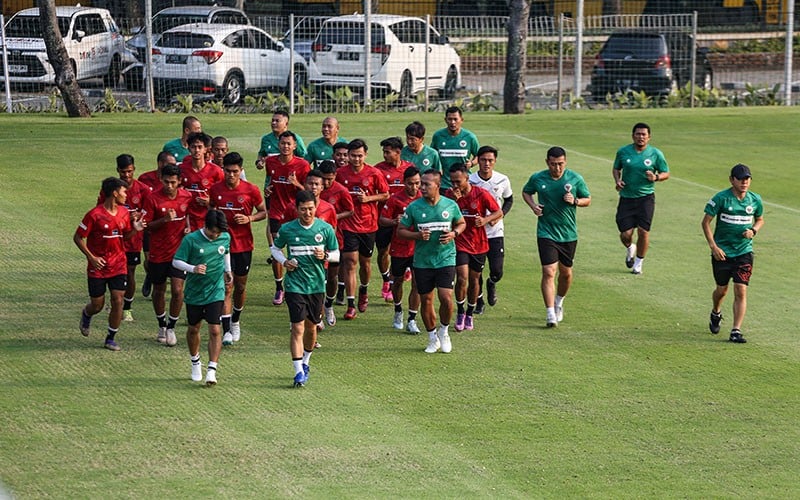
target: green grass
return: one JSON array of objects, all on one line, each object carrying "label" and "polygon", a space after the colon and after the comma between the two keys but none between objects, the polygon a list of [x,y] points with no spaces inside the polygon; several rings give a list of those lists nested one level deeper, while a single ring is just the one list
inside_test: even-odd
[{"label": "green grass", "polygon": [[[476,320],[475,332],[454,335],[452,355],[424,355],[425,339],[391,332],[391,306],[379,302],[375,278],[369,312],[322,333],[307,388],[292,391],[287,311],[269,304],[273,287],[261,233],[254,259],[241,343],[222,352],[218,386],[209,390],[191,382],[184,338],[174,350],[156,344],[151,303],[137,296],[134,324],[123,324],[119,337],[123,350],[114,354],[101,349],[103,320],[96,316],[90,339],[77,334],[78,311],[86,301],[85,261],[70,240],[77,224],[94,201],[101,178],[114,174],[114,156],[127,151],[137,158],[137,172],[149,171],[163,142],[178,135],[181,115],[105,114],[83,121],[48,115],[0,116],[0,271],[0,375],[5,387],[0,402],[0,479],[17,497],[352,497],[630,497],[793,497],[798,496],[800,383],[797,304],[798,176],[797,108],[537,113],[521,116],[467,114],[465,126],[501,151],[497,168],[511,177],[517,201],[507,220],[507,262],[498,305]],[[766,226],[756,238],[756,263],[744,328],[749,344],[731,346],[724,335],[710,336],[706,327],[713,281],[700,221],[705,200],[727,186],[729,168],[740,161],[753,168],[752,189],[764,197]],[[593,195],[592,207],[578,210],[580,237],[573,287],[565,304],[566,318],[557,330],[544,329],[533,216],[522,200],[521,189],[530,174],[543,168],[546,148],[559,144],[568,150],[569,167],[583,174]],[[616,200],[610,173],[614,150],[630,140],[630,126],[641,119],[653,126],[653,144],[665,151],[674,177],[660,186],[651,247],[642,277],[627,274],[614,223]],[[379,139],[402,133],[406,123],[419,118],[432,132],[444,124],[440,114],[340,115],[344,137],[364,137],[372,147],[367,161],[380,161]],[[205,131],[226,136],[251,166],[269,115],[201,116]],[[322,116],[297,116],[291,126],[309,141],[317,137]],[[248,166],[249,178],[260,185],[264,175]],[[730,327],[730,296],[725,303],[725,326]]]}]

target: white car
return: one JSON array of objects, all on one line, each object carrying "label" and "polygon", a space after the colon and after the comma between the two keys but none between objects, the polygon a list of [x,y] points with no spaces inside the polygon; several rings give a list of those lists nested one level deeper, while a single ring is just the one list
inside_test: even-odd
[{"label": "white car", "polygon": [[294,78],[295,89],[299,91],[307,82],[307,64],[301,55],[287,48],[264,31],[254,26],[225,24],[194,24],[181,26],[165,31],[153,48],[153,66],[155,97],[162,102],[178,94],[205,95],[223,99],[229,105],[239,104],[246,92],[289,88],[290,78]]},{"label": "white car", "polygon": [[[132,53],[126,49],[124,39],[108,10],[99,8],[58,6],[56,12],[58,25],[77,79],[82,80],[99,77],[103,77],[105,85],[114,87],[119,81],[121,69],[135,60]],[[54,84],[55,74],[49,62],[43,38],[38,8],[21,10],[11,18],[5,27],[9,64],[9,80],[15,84],[27,83],[35,85]],[[0,73],[0,81],[4,77]]]},{"label": "white car", "polygon": [[[426,65],[426,29],[428,32],[428,89],[438,89],[445,98],[451,98],[460,84],[460,58],[444,37],[422,19],[410,17],[387,15],[372,15],[371,19],[371,46],[369,52],[370,58],[371,88],[384,92],[398,92],[402,98],[408,98],[425,89]],[[325,87],[364,87],[365,56],[364,15],[349,15],[331,18],[324,23],[312,46],[311,60],[309,64],[309,81],[315,85]]]}]

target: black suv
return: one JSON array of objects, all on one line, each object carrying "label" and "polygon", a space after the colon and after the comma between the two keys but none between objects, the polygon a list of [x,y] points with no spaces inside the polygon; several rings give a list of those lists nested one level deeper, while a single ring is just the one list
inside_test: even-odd
[{"label": "black suv", "polygon": [[[647,95],[658,96],[665,96],[673,90],[685,85],[691,78],[691,58],[694,45],[691,35],[684,33],[664,33],[637,31],[612,33],[597,56],[591,78],[590,90],[593,98],[598,101],[604,100],[608,93],[635,91],[644,91]],[[712,87],[713,72],[705,48],[698,48],[696,52],[696,74],[695,85],[708,90]]]}]

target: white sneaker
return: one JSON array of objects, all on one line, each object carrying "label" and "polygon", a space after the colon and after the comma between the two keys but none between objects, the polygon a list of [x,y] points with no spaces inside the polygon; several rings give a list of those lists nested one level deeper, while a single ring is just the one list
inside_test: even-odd
[{"label": "white sneaker", "polygon": [[208,369],[206,375],[205,382],[207,386],[212,386],[216,384],[217,383],[216,374],[216,369]]},{"label": "white sneaker", "polygon": [[428,345],[425,350],[426,353],[434,353],[438,351],[440,347],[440,341],[437,334],[432,334],[434,335],[429,334],[429,341]]},{"label": "white sneaker", "polygon": [[166,338],[165,343],[166,345],[171,347],[176,345],[177,344],[177,340],[176,336],[175,331],[174,329],[167,328],[166,331]]},{"label": "white sneaker", "polygon": [[555,306],[556,321],[559,322],[559,323],[563,321],[563,315],[564,317],[563,310],[563,306],[561,307]]},{"label": "white sneaker", "polygon": [[316,325],[318,331],[321,331],[325,329],[325,324],[324,320],[320,320]]},{"label": "white sneaker", "polygon": [[415,320],[411,319],[413,320],[409,320],[406,327],[406,331],[411,334],[419,334],[420,330]]},{"label": "white sneaker", "polygon": [[403,324],[403,313],[404,312],[400,311],[394,313],[393,321],[392,325],[394,329],[398,330],[402,330],[404,325]]},{"label": "white sneaker", "polygon": [[198,361],[197,363],[191,361],[191,377],[192,381],[198,382],[202,380],[202,367],[201,362]]},{"label": "white sneaker", "polygon": [[631,268],[633,267],[636,254],[637,247],[635,244],[631,244],[626,250],[626,257],[625,264],[626,262],[626,267]]},{"label": "white sneaker", "polygon": [[441,349],[442,353],[450,353],[452,349],[451,341],[448,332],[441,328],[440,328],[437,334],[441,345]]},{"label": "white sneaker", "polygon": [[231,325],[230,333],[232,334],[232,340],[233,342],[237,342],[239,341],[241,337],[241,333],[240,324],[239,322],[232,322]]},{"label": "white sneaker", "polygon": [[123,316],[122,320],[126,322],[133,322],[134,320],[131,310],[124,310],[123,312]]},{"label": "white sneaker", "polygon": [[546,326],[549,328],[556,327],[558,326],[558,321],[557,317],[555,313],[551,313],[547,314],[546,322]]},{"label": "white sneaker", "polygon": [[157,336],[157,342],[163,344],[167,343],[166,342],[166,327],[159,327],[158,333]]},{"label": "white sneaker", "polygon": [[335,312],[333,307],[324,307],[324,311],[325,319],[328,325],[333,327],[336,323],[336,317]]},{"label": "white sneaker", "polygon": [[634,265],[631,272],[636,275],[642,274],[642,264],[641,261],[638,265]]},{"label": "white sneaker", "polygon": [[229,346],[233,344],[233,336],[231,332],[226,332],[223,336],[222,341],[222,345],[227,346]]}]

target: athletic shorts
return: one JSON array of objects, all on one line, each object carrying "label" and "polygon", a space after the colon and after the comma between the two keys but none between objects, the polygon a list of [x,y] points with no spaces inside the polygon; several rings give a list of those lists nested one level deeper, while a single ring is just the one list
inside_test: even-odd
[{"label": "athletic shorts", "polygon": [[404,276],[406,268],[413,269],[413,256],[407,257],[397,257],[391,256],[390,261],[390,273],[392,277],[396,278],[400,278]]},{"label": "athletic shorts", "polygon": [[365,233],[356,233],[345,230],[342,230],[344,242],[342,250],[345,253],[358,251],[361,256],[371,257],[373,253],[375,244],[375,232]]},{"label": "athletic shorts", "polygon": [[753,259],[753,253],[750,252],[745,254],[722,261],[717,261],[712,256],[712,268],[715,281],[718,286],[726,286],[732,278],[734,283],[749,285],[749,281],[752,273]]},{"label": "athletic shorts", "polygon": [[389,247],[391,242],[392,237],[394,233],[394,227],[380,227],[375,234],[375,244],[378,249],[384,249]]},{"label": "athletic shorts", "polygon": [[156,263],[150,262],[149,264],[148,275],[153,285],[160,285],[165,283],[168,278],[172,278],[186,280],[186,273],[172,266],[171,260],[170,262]]},{"label": "athletic shorts", "polygon": [[489,246],[489,250],[487,255],[490,277],[495,283],[499,282],[503,275],[504,265],[504,237],[488,238]]},{"label": "athletic shorts", "polygon": [[141,262],[141,252],[126,252],[127,266],[138,266]]},{"label": "athletic shorts", "polygon": [[540,258],[540,262],[542,266],[553,264],[557,262],[566,267],[572,267],[577,245],[577,240],[569,242],[560,243],[550,239],[544,238],[537,238],[538,249]]},{"label": "athletic shorts", "polygon": [[248,276],[252,260],[252,251],[245,251],[247,252],[231,253],[231,265],[233,274],[237,276]]},{"label": "athletic shorts", "polygon": [[196,305],[186,304],[187,319],[187,323],[192,326],[198,326],[203,319],[210,325],[219,325],[221,322],[221,318],[224,301],[216,301],[209,304],[203,305]]},{"label": "athletic shorts", "polygon": [[616,221],[619,232],[624,232],[637,227],[641,228],[646,231],[650,230],[655,208],[655,197],[653,193],[645,196],[637,198],[626,198],[620,197],[617,209],[616,217]]},{"label": "athletic shorts", "polygon": [[456,255],[456,267],[467,265],[471,271],[481,273],[484,267],[486,260],[486,254],[471,254],[464,252],[458,251]]},{"label": "athletic shorts", "polygon": [[424,295],[432,292],[435,288],[448,289],[453,289],[455,281],[455,266],[449,266],[441,268],[414,268],[414,278],[417,286],[417,290],[420,295]]},{"label": "athletic shorts", "polygon": [[109,291],[116,290],[126,290],[127,286],[127,274],[123,274],[108,278],[96,278],[88,277],[88,287],[89,297],[94,298],[104,296],[107,288]]},{"label": "athletic shorts", "polygon": [[281,220],[277,219],[269,218],[268,221],[270,233],[275,234],[279,232],[279,230],[283,223]]},{"label": "athletic shorts", "polygon": [[320,322],[322,317],[321,315],[323,307],[324,293],[305,294],[301,294],[293,292],[285,292],[285,300],[288,308],[291,324],[302,322],[307,319],[316,324]]}]

